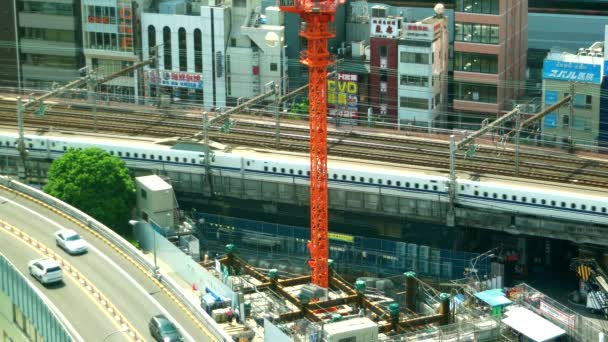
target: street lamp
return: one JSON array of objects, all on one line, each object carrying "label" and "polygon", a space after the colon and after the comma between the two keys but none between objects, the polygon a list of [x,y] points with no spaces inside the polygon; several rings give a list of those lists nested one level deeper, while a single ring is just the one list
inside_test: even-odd
[{"label": "street lamp", "polygon": [[120,333],[127,332],[129,329],[125,326],[124,325],[121,329],[114,331],[110,333],[103,338],[101,342],[105,342],[109,337],[115,334]]},{"label": "street lamp", "polygon": [[149,226],[152,231],[153,239],[153,246],[154,266],[153,273],[156,277],[159,273],[159,268],[157,264],[157,255],[156,236],[156,232],[155,232],[153,227],[148,222],[136,220],[129,220],[129,224],[134,227],[138,224],[143,224],[147,226]]},{"label": "street lamp", "polygon": [[475,275],[475,279],[479,282],[479,278],[477,276],[478,271],[476,268],[477,263],[481,260],[482,257],[493,257],[495,256],[494,251],[500,248],[501,247],[495,247],[475,257],[470,260],[470,267],[468,271],[469,276],[473,274]]}]

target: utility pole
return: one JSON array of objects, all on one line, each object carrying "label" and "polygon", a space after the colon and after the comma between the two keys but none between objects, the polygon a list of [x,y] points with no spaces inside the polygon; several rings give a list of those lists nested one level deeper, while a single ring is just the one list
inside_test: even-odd
[{"label": "utility pole", "polygon": [[24,113],[25,107],[23,104],[20,95],[17,99],[17,115],[18,131],[19,137],[17,147],[20,157],[22,169],[22,173],[18,172],[20,174],[20,178],[24,180],[27,178],[27,165],[26,167],[27,152],[25,148],[24,127]]},{"label": "utility pole", "polygon": [[155,55],[155,62],[156,84],[156,92],[157,104],[157,108],[161,107],[161,88],[160,67],[160,44],[154,47]]},{"label": "utility pole", "polygon": [[572,97],[572,99],[569,104],[569,108],[570,112],[569,117],[569,131],[568,144],[568,148],[570,152],[574,152],[574,146],[573,127],[575,119],[574,116],[574,103],[573,105],[575,98],[575,86],[574,82],[570,82],[570,93]]},{"label": "utility pole", "polygon": [[275,121],[275,144],[277,149],[281,148],[280,147],[280,114],[281,116],[280,109],[280,86],[276,84],[273,84],[273,89],[275,93],[274,109]]},{"label": "utility pole", "polygon": [[517,109],[516,120],[516,133],[515,140],[516,144],[515,157],[515,173],[517,177],[519,177],[520,165],[520,140],[521,118],[521,113],[519,109],[519,105],[515,108]]},{"label": "utility pole", "polygon": [[457,192],[456,183],[456,157],[457,147],[454,135],[450,135],[450,146],[449,144],[450,152],[450,157],[449,161],[450,171],[450,175],[448,187],[449,195],[449,205],[448,214],[446,222],[447,226],[451,227],[455,227],[455,212],[456,190]]},{"label": "utility pole", "polygon": [[89,102],[92,102],[92,109],[94,122],[93,127],[94,132],[97,133],[97,81],[95,80],[95,76],[96,72],[88,69],[87,76],[88,98]]},{"label": "utility pole", "polygon": [[208,113],[203,111],[203,126],[204,144],[205,148],[204,157],[205,175],[207,179],[209,186],[210,195],[213,196],[212,177],[211,175],[210,160],[212,158],[212,154],[210,149],[209,138],[209,130],[211,122],[208,117]]},{"label": "utility pole", "polygon": [[335,98],[334,96],[335,102],[334,106],[335,110],[335,122],[336,128],[338,128],[340,124],[340,117],[338,96],[339,92],[338,93],[339,87],[338,88],[339,76],[339,64],[341,61],[341,59],[336,59],[335,62],[335,73],[334,77],[335,85],[334,83],[335,94]]}]

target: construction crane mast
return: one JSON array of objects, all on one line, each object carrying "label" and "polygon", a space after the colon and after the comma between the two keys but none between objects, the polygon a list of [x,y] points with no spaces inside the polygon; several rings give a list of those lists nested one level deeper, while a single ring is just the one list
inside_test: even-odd
[{"label": "construction crane mast", "polygon": [[308,246],[311,257],[309,263],[312,273],[311,277],[312,283],[324,288],[328,288],[328,199],[327,176],[327,66],[333,63],[333,58],[328,49],[328,40],[336,36],[328,24],[334,21],[337,4],[343,4],[345,0],[278,0],[281,11],[299,14],[304,24],[299,35],[307,40],[307,48],[305,52],[301,52],[300,62],[309,67],[309,106],[310,114],[309,118],[310,134],[310,206],[311,240]]}]

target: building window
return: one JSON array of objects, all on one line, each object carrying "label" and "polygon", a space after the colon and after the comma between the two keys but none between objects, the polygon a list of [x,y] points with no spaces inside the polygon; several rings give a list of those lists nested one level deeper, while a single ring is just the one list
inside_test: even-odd
[{"label": "building window", "polygon": [[145,189],[140,189],[140,194],[142,199],[147,199],[147,191],[146,193]]},{"label": "building window", "polygon": [[169,27],[165,26],[163,29],[163,40],[164,66],[164,70],[171,70],[172,68],[171,44],[171,30]]},{"label": "building window", "polygon": [[405,107],[419,109],[429,109],[428,100],[429,99],[425,99],[406,97],[400,97],[400,107]]},{"label": "building window", "polygon": [[387,56],[387,46],[381,46],[380,49],[380,57],[382,58],[386,58]]},{"label": "building window", "polygon": [[270,71],[277,71],[278,69],[278,64],[276,63],[270,63]]},{"label": "building window", "polygon": [[195,29],[194,34],[194,52],[195,50],[194,59],[195,57],[194,66],[194,71],[199,73],[202,72],[202,37],[201,30],[199,29]]},{"label": "building window", "polygon": [[499,34],[498,36],[499,28],[497,25],[489,25],[466,23],[455,23],[455,41],[469,42],[473,43],[492,44],[498,44]]},{"label": "building window", "polygon": [[495,15],[499,13],[499,0],[456,0],[455,12],[460,12],[479,13],[483,14],[493,14]]},{"label": "building window", "polygon": [[405,52],[401,52],[400,55],[400,62],[403,63],[427,64],[429,64],[429,59],[430,61],[429,54],[427,53],[423,53]]},{"label": "building window", "polygon": [[[24,6],[22,12],[31,13],[37,13],[51,15],[72,16],[74,15],[73,4],[67,4],[47,2],[26,2],[22,5]],[[93,6],[89,6],[89,16],[93,15],[91,11],[94,11],[96,7],[100,9],[100,13],[102,13],[101,9],[108,9],[108,7]],[[99,18],[93,17],[93,22],[99,19],[99,23],[103,23],[104,17],[103,15],[100,15]],[[106,20],[110,18],[105,17]],[[91,20],[89,17],[89,21]]]},{"label": "building window", "polygon": [[497,99],[497,89],[496,85],[480,84],[475,83],[457,82],[456,86],[456,90],[455,99],[459,100],[470,101],[484,102],[491,103],[496,103]]},{"label": "building window", "polygon": [[498,65],[498,55],[485,54],[462,52],[458,51],[454,53],[454,70],[457,71],[472,72],[485,73],[496,74]]},{"label": "building window", "polygon": [[178,38],[179,60],[179,70],[182,71],[187,71],[188,67],[187,66],[187,48],[186,35],[186,31],[183,27],[178,30]]},{"label": "building window", "polygon": [[155,55],[154,47],[156,46],[156,31],[154,26],[149,24],[148,29],[148,52],[149,56]]},{"label": "building window", "polygon": [[578,108],[591,109],[592,105],[592,95],[576,94],[574,98],[573,105],[574,107]]},{"label": "building window", "polygon": [[400,85],[409,86],[413,86],[428,87],[429,82],[429,78],[426,76],[403,75],[402,75],[400,75]]}]

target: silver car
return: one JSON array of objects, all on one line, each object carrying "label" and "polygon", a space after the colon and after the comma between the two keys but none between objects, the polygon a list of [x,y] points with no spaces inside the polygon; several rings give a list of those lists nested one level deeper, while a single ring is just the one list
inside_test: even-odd
[{"label": "silver car", "polygon": [[28,263],[28,270],[31,275],[38,280],[43,284],[48,284],[52,283],[61,282],[63,278],[62,270],[58,262],[52,259],[47,259],[43,258],[33,260]]},{"label": "silver car", "polygon": [[85,241],[81,238],[79,234],[72,230],[68,230],[64,229],[56,232],[55,235],[56,245],[63,249],[70,254],[79,254],[87,252],[87,245]]}]

